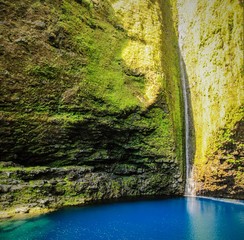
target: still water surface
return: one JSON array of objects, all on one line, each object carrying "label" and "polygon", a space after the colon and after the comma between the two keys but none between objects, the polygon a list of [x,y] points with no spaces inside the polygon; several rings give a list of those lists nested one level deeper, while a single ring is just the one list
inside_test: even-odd
[{"label": "still water surface", "polygon": [[81,207],[68,208],[34,218],[18,221],[6,222],[0,224],[0,240],[73,240],[77,239],[82,240],[244,240],[244,203],[240,202],[234,203],[218,201],[211,199],[186,197],[184,198],[130,202],[126,202],[105,204]]}]

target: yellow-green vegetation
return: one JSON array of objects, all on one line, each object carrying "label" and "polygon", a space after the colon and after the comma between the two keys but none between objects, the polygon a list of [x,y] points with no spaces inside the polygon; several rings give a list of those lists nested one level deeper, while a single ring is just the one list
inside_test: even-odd
[{"label": "yellow-green vegetation", "polygon": [[[77,204],[93,200],[142,195],[178,195],[183,193],[182,121],[179,71],[178,67],[177,42],[174,20],[176,14],[173,10],[174,1],[139,0],[135,1],[85,0],[30,0],[16,1],[0,0],[3,16],[0,26],[1,35],[0,40],[0,95],[0,160],[3,164],[0,171],[20,171],[20,180],[12,172],[8,183],[11,190],[3,186],[2,208],[7,209],[6,201],[9,201],[9,206],[14,207],[17,203],[21,204],[34,203],[47,193],[53,196],[43,202],[43,209],[47,205],[52,209],[58,206]],[[94,168],[85,177],[78,174],[76,179],[69,179],[69,175],[74,169],[65,169],[70,166],[82,167],[87,166]],[[61,175],[55,184],[50,181],[50,171]],[[38,188],[32,189],[33,184],[37,186],[39,179],[38,174],[42,174],[43,190]],[[26,184],[21,193],[11,186],[16,182],[21,186]],[[37,166],[43,166],[43,172],[38,173]],[[27,180],[21,179],[27,175]],[[0,185],[8,184],[3,181]]]},{"label": "yellow-green vegetation", "polygon": [[[1,107],[2,134],[1,145],[3,160],[14,161],[26,165],[32,164],[53,165],[67,165],[76,161],[80,150],[84,148],[91,161],[94,152],[103,152],[103,157],[108,158],[106,145],[111,144],[105,139],[98,140],[95,146],[91,144],[88,136],[96,138],[96,132],[103,132],[102,127],[107,128],[104,138],[110,133],[113,139],[116,132],[126,132],[128,127],[133,128],[133,134],[128,133],[127,142],[149,157],[151,153],[160,157],[177,158],[182,165],[182,125],[180,109],[180,98],[177,51],[177,38],[172,26],[171,7],[169,3],[146,1],[129,2],[113,1],[83,1],[65,0],[60,3],[56,1],[46,1],[42,4],[38,1],[33,2],[27,0],[20,3],[13,3],[1,0],[7,12],[6,19],[17,27],[12,31],[13,41],[2,38],[4,52],[2,56],[6,60],[1,62],[3,71]],[[4,36],[9,30],[8,25],[3,25],[2,31]],[[76,131],[84,132],[81,137],[74,136]],[[148,137],[139,136],[139,132],[144,132]],[[83,161],[86,157],[81,156],[77,163]],[[160,21],[166,21],[163,27]],[[119,155],[111,158],[120,159]],[[24,16],[25,21],[19,21]],[[166,37],[161,40],[163,33]]]},{"label": "yellow-green vegetation", "polygon": [[[242,1],[219,1],[215,0],[211,1],[203,0],[196,1],[190,0],[179,0],[178,8],[179,12],[179,30],[182,41],[182,54],[185,62],[191,96],[192,110],[195,134],[195,151],[194,162],[196,169],[195,179],[208,182],[208,187],[199,185],[197,191],[216,192],[221,188],[221,177],[226,183],[226,189],[220,194],[231,196],[231,189],[235,184],[237,188],[243,189],[244,185],[237,180],[237,176],[243,175],[243,169],[238,168],[239,164],[233,164],[226,167],[220,159],[229,155],[234,162],[243,161],[243,148],[241,145],[243,139],[239,133],[243,131],[243,110],[244,96],[243,88],[244,84],[243,71],[243,5]],[[223,168],[227,176],[232,171],[233,179],[228,181],[224,174],[217,177],[214,172],[218,168],[219,173]],[[216,189],[212,191],[210,188],[217,183]],[[218,164],[214,163],[214,158],[218,158]],[[207,179],[211,176],[211,180]]]},{"label": "yellow-green vegetation", "polygon": [[[122,57],[126,65],[130,67],[136,74],[145,76],[145,89],[142,96],[138,91],[137,97],[144,105],[149,106],[157,100],[159,95],[163,92],[166,98],[166,101],[171,114],[171,119],[173,126],[178,159],[182,159],[182,143],[183,139],[182,132],[182,116],[179,67],[178,50],[178,36],[175,25],[176,17],[176,10],[175,1],[140,1],[119,0],[112,3],[117,17],[121,20],[123,28],[125,29],[130,39],[122,53]],[[160,131],[169,131],[163,129]]]},{"label": "yellow-green vegetation", "polygon": [[118,166],[113,172],[99,171],[94,171],[94,167],[88,166],[73,166],[53,168],[47,167],[9,167],[2,164],[0,170],[0,219],[7,217],[31,215],[37,213],[41,213],[53,210],[63,206],[75,205],[88,203],[92,201],[111,199],[122,197],[133,197],[145,195],[165,195],[180,194],[176,190],[174,179],[177,179],[171,173],[178,166],[175,164],[168,164],[164,171],[159,169],[154,169],[154,174],[147,169],[142,167],[138,169],[136,165],[125,164]]},{"label": "yellow-green vegetation", "polygon": [[[164,14],[161,15],[162,26],[162,33],[161,37],[162,41],[161,45],[162,51],[161,62],[164,74],[165,72],[164,90],[166,93],[167,101],[170,109],[172,121],[174,126],[174,136],[175,138],[177,155],[179,159],[183,159],[181,166],[183,170],[184,162],[184,156],[183,152],[184,142],[183,110],[183,101],[181,91],[181,86],[179,64],[178,34],[177,28],[178,18],[177,20],[178,14],[175,0],[170,0],[166,1],[159,1],[161,10]],[[169,9],[168,11],[164,11],[164,9]]]}]

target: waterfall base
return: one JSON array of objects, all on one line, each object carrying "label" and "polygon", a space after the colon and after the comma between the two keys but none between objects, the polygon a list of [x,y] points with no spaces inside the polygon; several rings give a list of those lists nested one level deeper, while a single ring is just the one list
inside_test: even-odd
[{"label": "waterfall base", "polygon": [[189,178],[186,180],[186,182],[185,191],[184,196],[195,196],[196,191],[195,190],[195,183],[193,177]]}]

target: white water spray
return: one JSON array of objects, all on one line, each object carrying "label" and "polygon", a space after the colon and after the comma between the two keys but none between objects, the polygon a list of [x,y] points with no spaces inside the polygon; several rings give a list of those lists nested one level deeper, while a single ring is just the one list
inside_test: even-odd
[{"label": "white water spray", "polygon": [[[186,169],[186,179],[185,192],[185,196],[194,196],[195,194],[195,186],[193,172],[191,155],[190,148],[191,150],[191,145],[190,126],[191,128],[190,119],[190,108],[188,96],[189,91],[188,90],[187,77],[183,59],[180,53],[180,69],[182,85],[183,94],[184,106],[184,110],[185,130],[185,149]],[[182,45],[180,40],[179,43],[180,52],[182,49]]]},{"label": "white water spray", "polygon": [[184,110],[185,130],[185,149],[186,169],[186,180],[185,191],[185,195],[189,195],[191,196],[195,195],[195,185],[194,181],[193,172],[191,161],[190,148],[191,148],[190,143],[191,145],[190,138],[190,117],[188,97],[187,84],[187,78],[185,69],[184,64],[184,62],[181,55],[180,58],[180,63],[181,77],[183,94],[184,104]]}]

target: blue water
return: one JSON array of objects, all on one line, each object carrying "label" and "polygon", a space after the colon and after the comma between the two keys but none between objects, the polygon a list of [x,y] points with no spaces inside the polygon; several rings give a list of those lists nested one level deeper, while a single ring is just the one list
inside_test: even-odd
[{"label": "blue water", "polygon": [[67,240],[71,239],[90,240],[188,240],[244,240],[244,203],[238,203],[240,204],[217,201],[211,199],[195,198],[178,198],[176,199],[152,200],[132,202],[126,202],[80,207],[68,208],[38,217],[19,221],[6,222],[0,224],[0,240],[8,240]]}]

